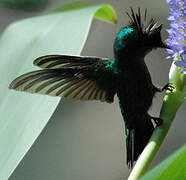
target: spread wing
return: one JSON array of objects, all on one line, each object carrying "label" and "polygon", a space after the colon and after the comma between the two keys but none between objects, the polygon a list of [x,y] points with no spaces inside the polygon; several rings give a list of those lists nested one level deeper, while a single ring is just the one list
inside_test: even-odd
[{"label": "spread wing", "polygon": [[34,64],[44,69],[35,71],[24,74],[13,80],[9,87],[10,89],[14,89],[20,91],[24,91],[32,93],[37,93],[49,95],[54,96],[58,96],[66,98],[84,100],[96,100],[105,101],[110,103],[113,102],[114,96],[116,92],[117,76],[116,68],[114,70],[114,60],[95,57],[72,56],[64,55],[49,55],[37,58],[34,62]]}]

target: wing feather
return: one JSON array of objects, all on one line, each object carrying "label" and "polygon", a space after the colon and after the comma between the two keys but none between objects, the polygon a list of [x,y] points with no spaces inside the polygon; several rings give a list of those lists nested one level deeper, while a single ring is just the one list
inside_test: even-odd
[{"label": "wing feather", "polygon": [[94,82],[92,82],[88,85],[90,86],[86,86],[88,87],[84,90],[82,95],[80,99],[84,100],[88,100],[88,97],[90,93],[93,86],[94,86]]},{"label": "wing feather", "polygon": [[102,102],[106,100],[106,91],[103,91],[102,89],[101,100]]},{"label": "wing feather", "polygon": [[99,96],[99,94],[100,88],[97,87],[96,91],[95,89],[94,98],[97,100]]},{"label": "wing feather", "polygon": [[89,80],[87,80],[84,84],[77,89],[72,98],[75,99],[81,99],[81,95],[89,84],[93,82]]},{"label": "wing feather", "polygon": [[74,84],[79,83],[80,80],[78,79],[74,79],[76,80],[73,80],[63,86],[56,92],[56,96],[60,96],[64,97],[64,95],[60,95],[67,90],[67,89],[72,87]]},{"label": "wing feather", "polygon": [[50,85],[55,83],[63,79],[63,77],[56,77],[52,79],[43,83],[36,88],[35,93],[39,93],[39,92]]},{"label": "wing feather", "polygon": [[100,97],[101,93],[102,90],[99,89],[97,93],[97,96],[95,97],[97,101],[98,100],[100,99],[101,101],[101,95]]},{"label": "wing feather", "polygon": [[113,87],[115,83],[115,71],[112,71],[113,60],[111,60],[95,57],[72,56],[68,55],[48,55],[37,58],[34,62],[34,64],[44,69],[42,70],[35,71],[24,74],[13,80],[9,87],[10,89],[14,89],[20,91],[24,91],[32,93],[36,93],[62,97],[66,98],[84,100],[98,100],[102,101],[113,102],[113,98],[116,92],[115,86]]},{"label": "wing feather", "polygon": [[73,67],[84,67],[89,66],[97,62],[97,61],[101,59],[97,57],[76,56],[66,55],[48,55],[37,58],[34,62],[34,65],[36,65],[42,68],[56,68]]},{"label": "wing feather", "polygon": [[69,90],[65,92],[64,97],[68,98],[72,97],[71,98],[75,95],[74,94],[78,88],[79,88],[88,80],[86,79],[83,79],[79,80],[79,82],[74,84],[70,89],[67,89]]},{"label": "wing feather", "polygon": [[36,84],[40,82],[51,78],[51,75],[45,75],[47,76],[42,76],[37,79],[34,80],[28,83],[23,89],[23,91],[25,91],[33,86],[35,85],[33,84]]},{"label": "wing feather", "polygon": [[97,88],[98,87],[94,84],[90,91],[90,92],[88,96],[89,101],[90,100],[94,99],[94,93],[96,92]]},{"label": "wing feather", "polygon": [[[46,91],[46,94],[50,95],[48,94],[50,94],[55,90],[59,88],[63,87],[63,85],[67,85],[68,83],[73,81],[74,78],[69,78],[67,79],[63,79],[59,82],[55,84]],[[57,96],[58,96],[57,93],[59,90],[54,94]]]}]

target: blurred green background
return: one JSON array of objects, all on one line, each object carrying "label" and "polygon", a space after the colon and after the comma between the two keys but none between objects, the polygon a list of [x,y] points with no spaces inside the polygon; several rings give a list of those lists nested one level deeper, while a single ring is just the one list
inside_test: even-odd
[{"label": "blurred green background", "polygon": [[[49,122],[43,131],[14,172],[9,180],[52,180],[88,180],[122,180],[126,178],[130,172],[126,165],[126,157],[125,146],[124,127],[122,118],[116,97],[114,104],[110,104],[95,102],[86,102],[74,101],[63,99],[56,110]],[[125,13],[131,7],[135,8],[139,7],[148,9],[148,17],[159,19],[160,23],[164,24],[162,32],[163,39],[166,39],[168,35],[165,30],[168,26],[168,21],[166,20],[169,10],[165,0],[145,0],[94,0],[94,3],[108,3],[112,5],[118,14],[118,23],[115,25],[106,23],[98,20],[94,20],[92,26],[88,39],[81,55],[88,55],[106,57],[113,57],[112,45],[115,37],[120,28],[128,23],[128,18]],[[164,159],[183,144],[185,143],[186,135],[185,131],[186,123],[186,113],[185,111],[186,103],[184,103],[179,111],[167,137],[153,163],[152,167]],[[42,7],[34,9],[20,9],[10,8],[0,5],[0,33],[4,30],[8,24],[17,20],[37,15],[60,2],[64,3],[73,2],[68,0],[48,0],[46,4]],[[168,76],[171,60],[165,60],[166,55],[165,50],[160,49],[150,53],[145,59],[151,72],[154,84],[159,85],[165,85],[168,81]],[[163,94],[157,94],[150,112],[153,116],[158,116],[162,102]]]}]

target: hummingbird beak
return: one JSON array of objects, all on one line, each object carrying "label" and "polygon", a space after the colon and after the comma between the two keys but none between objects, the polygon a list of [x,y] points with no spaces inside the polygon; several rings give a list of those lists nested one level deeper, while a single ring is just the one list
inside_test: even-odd
[{"label": "hummingbird beak", "polygon": [[161,40],[161,42],[158,46],[159,48],[163,48],[170,49],[170,47],[163,42]]},{"label": "hummingbird beak", "polygon": [[158,48],[170,48],[162,41],[161,36],[161,34],[162,24],[158,25],[157,27],[156,23],[151,29],[153,29],[150,34],[151,34],[151,36],[154,42],[155,47]]},{"label": "hummingbird beak", "polygon": [[155,30],[155,32],[157,36],[156,38],[159,39],[158,47],[161,48],[171,49],[170,48],[170,47],[163,42],[161,38],[161,31],[163,24],[160,24]]},{"label": "hummingbird beak", "polygon": [[163,42],[161,38],[161,31],[163,24],[158,25],[157,27],[156,23],[153,28],[152,26],[153,29],[151,33],[151,35],[156,45],[155,44],[156,48],[163,48],[170,49],[170,47]]}]

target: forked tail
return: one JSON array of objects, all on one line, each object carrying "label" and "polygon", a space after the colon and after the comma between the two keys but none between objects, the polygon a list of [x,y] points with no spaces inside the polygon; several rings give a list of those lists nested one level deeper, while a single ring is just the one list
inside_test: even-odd
[{"label": "forked tail", "polygon": [[[139,121],[136,123],[134,124],[136,125],[132,127],[134,128],[129,129],[129,132],[126,143],[127,149],[127,164],[129,168],[132,168],[134,164],[134,163],[138,158],[139,156],[142,152],[149,140],[153,132],[154,128],[153,123],[151,122],[152,121],[148,119],[143,122],[144,121]],[[140,124],[138,123],[141,122]]]}]

